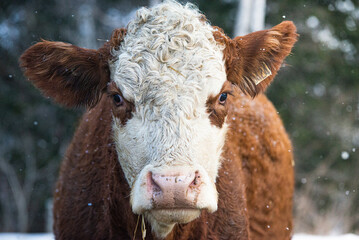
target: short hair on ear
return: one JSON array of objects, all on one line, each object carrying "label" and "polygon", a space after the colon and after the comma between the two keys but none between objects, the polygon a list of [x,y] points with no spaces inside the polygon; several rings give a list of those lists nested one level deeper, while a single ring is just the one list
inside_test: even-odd
[{"label": "short hair on ear", "polygon": [[290,21],[285,21],[270,29],[256,32],[243,36],[239,36],[231,40],[220,31],[216,31],[214,35],[217,41],[225,45],[224,56],[226,63],[227,76],[229,81],[237,85],[245,93],[253,97],[264,91],[274,78],[281,66],[285,58],[289,55],[294,44],[297,40],[298,34],[297,35],[295,25]]},{"label": "short hair on ear", "polygon": [[102,93],[110,80],[110,75],[108,63],[111,59],[111,52],[114,47],[118,47],[123,39],[126,29],[116,29],[113,33],[110,41],[105,43],[104,46],[97,50],[81,48],[68,43],[47,41],[43,40],[27,49],[20,58],[20,65],[24,71],[25,76],[38,88],[41,90],[44,95],[50,97],[56,102],[67,107],[87,106],[92,107],[97,103]]}]

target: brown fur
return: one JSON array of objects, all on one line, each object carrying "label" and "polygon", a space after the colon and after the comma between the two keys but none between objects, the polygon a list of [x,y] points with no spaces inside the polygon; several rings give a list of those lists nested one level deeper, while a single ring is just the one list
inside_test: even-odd
[{"label": "brown fur", "polygon": [[207,111],[210,115],[209,116],[211,123],[212,124],[220,128],[222,128],[223,125],[225,121],[225,119],[228,113],[228,107],[227,100],[224,104],[220,103],[219,98],[222,93],[227,93],[228,97],[233,94],[233,88],[232,84],[228,81],[226,81],[223,86],[221,92],[215,96],[211,97],[208,98],[206,103]]},{"label": "brown fur", "polygon": [[[262,94],[253,100],[242,94],[236,93],[228,103],[229,107],[228,123],[230,128],[223,156],[223,162],[216,185],[219,195],[218,210],[213,214],[203,212],[200,218],[188,224],[175,226],[173,232],[165,239],[289,239],[292,232],[292,214],[293,174],[291,146],[280,119],[271,103]],[[132,239],[138,217],[132,213],[129,201],[130,190],[119,165],[111,133],[111,109],[112,99],[105,95],[97,106],[85,114],[64,159],[56,189],[54,207],[55,223],[54,228],[57,239]],[[148,239],[153,239],[147,222]],[[141,233],[138,228],[137,239],[141,239]]]},{"label": "brown fur", "polygon": [[[199,218],[187,224],[176,225],[166,239],[170,240],[179,239],[290,239],[292,232],[293,159],[290,142],[280,119],[273,106],[264,95],[260,94],[271,81],[296,40],[295,26],[289,22],[285,22],[269,30],[263,31],[230,40],[220,31],[215,33],[216,40],[227,45],[224,51],[229,82],[225,83],[221,92],[232,92],[224,105],[218,102],[219,95],[208,98],[207,105],[211,123],[221,128],[226,118],[229,128],[223,154],[223,159],[216,185],[218,193],[218,210],[211,215],[204,210]],[[83,49],[68,44],[43,41],[28,49],[21,57],[21,64],[30,80],[47,95],[52,97],[58,102],[67,106],[92,105],[100,99],[97,105],[85,113],[62,163],[54,197],[54,231],[57,239],[132,239],[134,234],[138,217],[132,213],[130,202],[130,189],[119,164],[112,136],[112,115],[119,116],[123,125],[130,117],[134,107],[126,100],[124,105],[116,107],[113,102],[113,95],[122,93],[109,83],[108,61],[111,61],[110,49],[118,47],[125,33],[123,29],[114,31],[111,41],[98,50]],[[272,74],[257,86],[254,82],[263,63],[271,68]],[[147,239],[155,239],[147,222]],[[141,232],[139,227],[135,239],[141,239]],[[254,100],[242,93],[243,91],[251,96],[259,95]],[[258,52],[258,48],[267,48],[265,52]],[[236,84],[240,88],[233,88],[231,83]],[[101,94],[107,88],[108,94]]]},{"label": "brown fur", "polygon": [[126,124],[128,120],[132,118],[132,112],[134,111],[134,107],[133,103],[130,102],[124,98],[122,92],[118,88],[114,82],[111,82],[108,86],[108,94],[110,98],[113,98],[114,95],[119,94],[123,99],[123,103],[121,106],[117,106],[113,101],[112,104],[113,115],[118,118],[119,118],[122,125],[124,125]]},{"label": "brown fur", "polygon": [[[111,104],[112,99],[105,95],[97,106],[85,114],[69,148],[61,167],[60,176],[56,188],[54,200],[54,212],[55,220],[54,231],[57,239],[132,239],[136,224],[137,216],[133,214],[129,203],[130,189],[124,177],[119,164],[111,133]],[[219,210],[213,214],[203,213],[200,218],[188,224],[176,226],[173,231],[167,239],[247,239],[248,228],[244,188],[244,177],[240,173],[241,163],[237,161],[224,161],[217,183],[217,188],[219,192]],[[149,224],[147,223],[148,240],[154,238],[151,234]],[[137,239],[141,239],[141,232],[137,229]],[[231,182],[243,184],[229,184]]]}]

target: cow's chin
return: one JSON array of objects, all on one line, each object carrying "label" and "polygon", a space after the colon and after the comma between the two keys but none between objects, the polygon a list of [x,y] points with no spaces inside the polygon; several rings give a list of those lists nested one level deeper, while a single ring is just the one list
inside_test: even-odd
[{"label": "cow's chin", "polygon": [[158,238],[162,239],[166,237],[172,230],[176,223],[188,223],[194,220],[200,216],[201,210],[199,209],[194,209],[188,208],[190,209],[153,209],[146,212],[145,214],[149,222],[151,223],[152,231],[156,236]]},{"label": "cow's chin", "polygon": [[183,223],[188,223],[199,217],[200,213],[200,209],[155,209],[149,212],[149,215],[152,215],[153,219],[159,222],[168,224]]}]

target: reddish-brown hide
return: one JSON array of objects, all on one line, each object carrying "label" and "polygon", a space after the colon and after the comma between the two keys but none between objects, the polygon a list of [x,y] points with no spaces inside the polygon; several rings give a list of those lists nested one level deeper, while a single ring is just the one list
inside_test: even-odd
[{"label": "reddish-brown hide", "polygon": [[[295,26],[290,22],[285,22],[269,30],[263,31],[230,40],[220,31],[215,33],[216,40],[227,45],[224,54],[226,61],[228,80],[240,88],[234,87],[226,106],[219,106],[215,100],[218,96],[208,99],[207,104],[212,124],[222,127],[226,115],[229,128],[223,154],[223,161],[216,184],[219,198],[217,211],[212,214],[203,211],[199,218],[187,224],[177,225],[165,239],[290,239],[292,231],[293,159],[291,145],[282,123],[275,109],[265,96],[260,93],[271,81],[296,40]],[[111,59],[110,51],[111,47],[118,47],[125,33],[124,29],[116,30],[110,42],[98,50],[82,49],[68,44],[43,41],[28,49],[21,57],[21,65],[25,70],[25,75],[46,94],[65,106],[89,105],[94,107],[84,114],[62,164],[54,198],[54,231],[57,239],[132,239],[135,231],[138,216],[133,214],[130,205],[130,188],[125,179],[119,163],[112,136],[112,115],[120,117],[123,125],[130,116],[131,103],[127,102],[126,108],[122,112],[113,107],[112,94],[122,94],[111,86],[107,89],[109,78],[108,63]],[[273,75],[267,77],[259,84],[255,85],[256,75],[260,75],[264,63],[271,71]],[[147,239],[154,239],[147,222]],[[141,239],[141,232],[138,227],[135,239]],[[110,94],[101,94],[106,88]],[[242,92],[252,96],[259,95],[253,99]],[[231,88],[227,82],[224,88]]]}]

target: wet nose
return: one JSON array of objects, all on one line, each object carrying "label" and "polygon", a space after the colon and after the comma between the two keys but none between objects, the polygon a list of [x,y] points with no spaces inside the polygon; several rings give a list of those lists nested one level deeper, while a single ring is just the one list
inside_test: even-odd
[{"label": "wet nose", "polygon": [[156,173],[149,172],[147,176],[147,190],[152,196],[153,203],[155,208],[195,208],[196,204],[197,198],[200,192],[200,187],[202,183],[201,178],[199,171],[195,171],[193,172],[185,173],[181,172],[175,173]]}]

